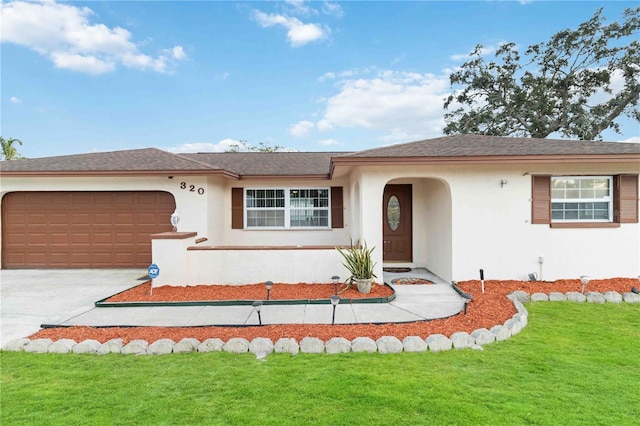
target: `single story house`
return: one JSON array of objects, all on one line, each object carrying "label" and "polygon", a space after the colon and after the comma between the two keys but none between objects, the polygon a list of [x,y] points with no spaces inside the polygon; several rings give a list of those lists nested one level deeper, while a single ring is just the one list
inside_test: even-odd
[{"label": "single story house", "polygon": [[[161,271],[153,285],[236,284],[263,282],[329,282],[332,275],[348,278],[335,247],[363,240],[374,249],[377,277],[382,277],[383,267],[424,267],[446,280],[475,279],[482,268],[487,279],[525,279],[534,272],[539,279],[633,277],[640,275],[640,226],[638,222],[638,176],[640,172],[640,144],[613,142],[556,140],[468,135],[456,135],[354,152],[263,152],[173,154],[155,148],[7,161],[0,163],[2,268],[75,268],[146,267],[153,261]],[[180,217],[175,233],[169,218],[174,212]]]}]

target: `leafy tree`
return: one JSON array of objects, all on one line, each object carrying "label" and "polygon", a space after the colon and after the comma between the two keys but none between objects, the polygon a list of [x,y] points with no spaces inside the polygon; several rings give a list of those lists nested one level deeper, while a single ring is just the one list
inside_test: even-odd
[{"label": "leafy tree", "polygon": [[287,150],[283,147],[278,145],[271,146],[264,142],[260,142],[258,146],[254,146],[243,140],[242,140],[237,143],[230,146],[231,147],[225,151],[228,152],[239,152],[243,151],[260,152],[277,152]]},{"label": "leafy tree", "polygon": [[20,139],[8,138],[6,141],[4,137],[0,136],[0,143],[2,152],[0,154],[0,160],[13,160],[22,158],[21,156],[13,145],[15,142],[22,146],[22,141],[18,140]]},{"label": "leafy tree", "polygon": [[445,134],[467,133],[544,138],[557,131],[564,137],[586,140],[601,139],[601,133],[608,128],[620,133],[619,124],[615,121],[622,113],[640,122],[640,112],[637,108],[640,94],[640,45],[637,35],[640,25],[640,8],[625,10],[622,21],[606,25],[601,8],[587,21],[579,25],[576,30],[566,29],[553,35],[549,41],[529,46],[522,59],[514,42],[502,44],[495,54],[496,61],[486,62],[482,55],[482,46],[478,45],[460,69],[450,75],[452,89],[460,89],[445,100],[444,108],[451,111],[445,114]]}]

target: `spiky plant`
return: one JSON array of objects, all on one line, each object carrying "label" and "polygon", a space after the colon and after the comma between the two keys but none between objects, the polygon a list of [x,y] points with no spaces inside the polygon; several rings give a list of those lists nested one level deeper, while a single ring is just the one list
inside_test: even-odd
[{"label": "spiky plant", "polygon": [[376,263],[372,261],[372,257],[371,254],[376,247],[368,248],[366,242],[354,246],[352,240],[348,249],[337,247],[338,252],[343,256],[344,260],[343,264],[351,274],[349,281],[353,279],[368,279],[377,278],[373,271]]}]

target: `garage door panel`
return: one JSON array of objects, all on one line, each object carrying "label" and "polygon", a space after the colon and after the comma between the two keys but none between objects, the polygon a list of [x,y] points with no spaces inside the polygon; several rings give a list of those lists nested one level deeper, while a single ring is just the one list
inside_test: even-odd
[{"label": "garage door panel", "polygon": [[115,215],[115,221],[113,221],[117,224],[121,224],[126,225],[135,224],[134,217],[135,215],[132,213],[118,213],[116,214]]},{"label": "garage door panel", "polygon": [[123,244],[127,244],[132,245],[135,241],[134,234],[132,233],[117,233],[113,236],[115,236],[115,243],[118,244],[122,245]]},{"label": "garage door panel", "polygon": [[93,218],[93,222],[94,226],[100,226],[104,225],[111,226],[113,222],[112,215],[109,213],[94,213]]},{"label": "garage door panel", "polygon": [[6,221],[3,223],[6,225],[24,225],[27,223],[26,219],[26,215],[22,214],[7,214],[6,217]]},{"label": "garage door panel", "polygon": [[59,244],[64,245],[70,244],[69,243],[69,235],[66,233],[53,233],[53,232],[49,234],[49,243],[53,245]]},{"label": "garage door panel", "polygon": [[43,266],[47,264],[47,256],[46,252],[42,251],[34,251],[36,250],[26,253],[26,257],[25,261],[30,264],[33,264],[39,266]]},{"label": "garage door panel", "polygon": [[151,261],[151,234],[170,231],[171,227],[169,219],[175,208],[175,202],[171,194],[164,192],[19,192],[6,194],[2,200],[2,267],[7,268],[37,268],[56,267],[63,268],[110,267],[146,267]]},{"label": "garage door panel", "polygon": [[137,213],[137,218],[136,222],[141,226],[150,225],[160,222],[157,217],[156,214],[152,213],[139,213],[138,215]]},{"label": "garage door panel", "polygon": [[87,233],[75,233],[71,234],[71,244],[76,245],[89,246],[92,242],[91,234]]},{"label": "garage door panel", "polygon": [[52,225],[68,225],[69,221],[69,215],[66,213],[51,213],[49,216],[49,224]]},{"label": "garage door panel", "polygon": [[29,213],[25,215],[26,224],[31,225],[44,225],[48,224],[48,219],[46,214],[42,213]]},{"label": "garage door panel", "polygon": [[89,206],[94,204],[94,199],[97,193],[87,192],[72,192],[74,193],[63,194],[56,196],[55,201],[63,205],[71,205],[76,208],[83,206]]},{"label": "garage door panel", "polygon": [[32,248],[38,246],[44,246],[47,244],[48,240],[48,235],[45,233],[37,233],[32,231],[29,235],[25,235],[24,241]]},{"label": "garage door panel", "polygon": [[113,243],[113,237],[111,233],[95,233],[93,234],[94,236],[93,243],[99,245],[106,245],[111,246]]}]

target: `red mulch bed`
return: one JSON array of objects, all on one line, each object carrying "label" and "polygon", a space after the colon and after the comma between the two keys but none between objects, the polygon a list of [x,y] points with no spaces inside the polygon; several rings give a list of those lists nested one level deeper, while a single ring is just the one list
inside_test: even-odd
[{"label": "red mulch bed", "polygon": [[[168,338],[177,342],[183,338],[190,337],[203,341],[209,338],[219,338],[226,341],[233,337],[240,337],[249,340],[258,337],[268,337],[274,342],[281,337],[293,338],[299,341],[305,337],[316,337],[325,341],[333,337],[343,337],[349,340],[359,337],[369,337],[375,340],[383,336],[395,336],[402,340],[407,336],[419,336],[425,339],[428,335],[440,333],[449,336],[455,332],[462,331],[470,332],[479,328],[490,328],[511,318],[515,311],[512,302],[505,298],[511,291],[522,290],[531,294],[538,293],[581,291],[580,281],[576,279],[546,282],[499,281],[493,280],[485,281],[485,293],[481,294],[481,282],[476,280],[457,283],[459,287],[473,295],[474,300],[469,304],[466,315],[460,314],[450,318],[421,322],[398,324],[393,323],[378,325],[365,324],[349,325],[315,325],[297,324],[257,326],[240,328],[230,327],[154,327],[108,328],[76,327],[43,329],[30,338],[49,338],[55,341],[62,338],[73,339],[78,342],[88,339],[93,339],[104,342],[114,338],[122,338],[125,344],[133,339],[141,339],[151,343],[162,338]],[[602,280],[592,280],[585,291],[616,291],[620,293],[627,292],[634,286],[640,287],[638,279],[624,278],[615,278]],[[246,295],[242,292],[249,286],[237,286],[233,295],[233,289],[225,290],[232,299],[251,299],[256,297]],[[165,288],[165,299],[172,292],[182,292],[186,289],[181,287]],[[261,294],[260,298],[267,294],[263,285],[259,285]],[[161,287],[153,291],[155,297],[160,293]],[[216,294],[221,294],[220,288],[214,288]],[[374,285],[375,291],[384,287]],[[275,298],[275,284],[271,295]],[[288,289],[288,294],[295,289]],[[315,298],[326,297],[316,295]]]},{"label": "red mulch bed", "polygon": [[[106,302],[133,302],[138,301],[151,302],[204,301],[227,300],[266,300],[267,291],[264,284],[254,284],[238,286],[224,285],[201,285],[184,287],[166,286],[157,287],[152,290],[150,281],[118,294],[106,300]],[[327,299],[335,293],[335,287],[332,283],[328,284],[283,284],[275,283],[270,290],[270,300],[290,300]],[[359,293],[354,284],[348,288],[345,284],[339,284],[339,297],[347,299],[376,298],[388,298],[394,293],[388,286],[374,284],[369,294]]]}]

